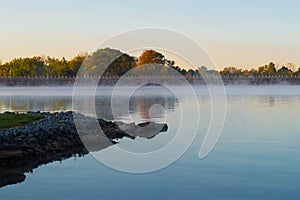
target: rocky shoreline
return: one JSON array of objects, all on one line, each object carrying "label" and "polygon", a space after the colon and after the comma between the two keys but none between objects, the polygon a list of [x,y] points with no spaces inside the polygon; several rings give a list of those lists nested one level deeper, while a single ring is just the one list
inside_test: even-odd
[{"label": "rocky shoreline", "polygon": [[[95,119],[69,111],[67,112],[52,113],[46,112],[28,112],[28,114],[39,114],[45,117],[42,119],[25,125],[7,129],[0,129],[0,187],[21,182],[25,180],[25,173],[30,172],[35,168],[42,164],[65,159],[75,155],[84,155],[90,152],[83,144],[82,141],[87,140],[97,145],[93,145],[93,151],[98,151],[108,147],[116,143],[115,139],[119,139],[126,137],[134,139],[138,136],[150,139],[160,132],[167,131],[168,128],[166,124],[159,124],[151,122],[142,123],[137,125],[133,123],[129,124],[118,122],[107,121],[101,118],[96,119],[103,131],[102,133],[93,132],[90,126]],[[74,116],[89,130],[83,135],[78,133],[74,120]],[[145,131],[145,127],[147,129],[152,131]]]}]

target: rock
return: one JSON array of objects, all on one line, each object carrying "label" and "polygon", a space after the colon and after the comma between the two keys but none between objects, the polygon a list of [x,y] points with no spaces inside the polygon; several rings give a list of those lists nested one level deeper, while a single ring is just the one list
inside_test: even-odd
[{"label": "rock", "polygon": [[23,138],[19,137],[18,136],[15,140],[15,144],[18,145],[22,145],[24,143]]},{"label": "rock", "polygon": [[4,114],[16,114],[14,112],[6,111],[5,110]]},{"label": "rock", "polygon": [[27,141],[27,145],[37,145],[39,141],[36,137],[32,137]]},{"label": "rock", "polygon": [[[55,152],[59,151],[60,153],[73,151],[71,149],[80,149],[86,151],[85,147],[82,144],[81,139],[84,136],[86,142],[93,144],[93,150],[100,150],[109,146],[115,144],[114,140],[126,137],[134,139],[138,136],[148,138],[152,138],[160,132],[167,130],[167,124],[159,124],[151,122],[143,123],[137,125],[133,123],[127,124],[120,122],[107,121],[100,118],[96,119],[80,114],[71,112],[73,111],[51,113],[38,111],[36,112],[29,111],[28,114],[39,114],[44,116],[45,118],[23,126],[0,130],[0,154],[4,155],[4,149],[7,160],[7,156],[16,155],[16,148],[18,151],[18,155],[25,155],[29,157],[37,154],[42,155],[46,155],[50,152]],[[95,123],[99,123],[100,127],[94,127]],[[74,115],[76,118],[76,128],[74,121]],[[78,134],[77,127],[80,131],[80,137]],[[5,112],[8,113],[15,114],[12,112]],[[20,149],[24,149],[21,152]]]}]

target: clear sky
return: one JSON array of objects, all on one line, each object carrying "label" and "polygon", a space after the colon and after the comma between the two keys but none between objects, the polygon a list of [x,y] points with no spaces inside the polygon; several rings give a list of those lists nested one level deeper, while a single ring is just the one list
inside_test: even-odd
[{"label": "clear sky", "polygon": [[104,40],[123,31],[145,27],[158,27],[176,30],[189,36],[204,46],[219,69],[225,66],[237,66],[247,68],[255,67],[273,61],[283,64],[290,62],[300,65],[300,1],[284,0],[251,0],[247,1],[227,0],[186,1],[170,0],[158,0],[144,1],[129,0],[125,1],[107,0],[103,1],[99,0],[51,0],[46,1],[38,0],[5,0],[0,0],[0,59],[4,62],[16,57],[22,57],[38,55],[46,55],[70,58],[81,52],[89,51],[97,46]]}]

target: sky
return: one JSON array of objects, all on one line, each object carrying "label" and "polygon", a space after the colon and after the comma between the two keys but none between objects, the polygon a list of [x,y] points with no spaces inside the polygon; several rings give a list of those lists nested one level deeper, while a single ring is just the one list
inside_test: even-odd
[{"label": "sky", "polygon": [[283,65],[289,61],[300,67],[300,11],[300,1],[294,0],[253,0],[249,1],[227,0],[196,0],[192,1],[166,0],[153,0],[149,1],[137,0],[118,1],[114,0],[105,1],[99,0],[53,0],[49,1],[35,0],[12,0],[8,1],[0,0],[0,59],[5,62],[17,57],[37,56],[42,55],[71,58],[82,52],[89,52],[107,39],[122,32],[143,27],[155,27],[175,30],[188,36],[204,47],[207,52],[218,68],[222,68],[226,66],[235,66],[249,69],[254,68],[272,61]]}]

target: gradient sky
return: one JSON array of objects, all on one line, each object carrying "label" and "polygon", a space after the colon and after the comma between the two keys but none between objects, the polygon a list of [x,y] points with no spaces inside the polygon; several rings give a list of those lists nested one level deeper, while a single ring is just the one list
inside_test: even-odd
[{"label": "gradient sky", "polygon": [[252,68],[273,61],[282,64],[290,62],[300,66],[300,1],[284,0],[280,1],[262,0],[240,1],[235,0],[195,1],[162,0],[140,1],[131,0],[123,1],[111,0],[107,1],[95,0],[84,1],[80,0],[53,0],[49,1],[35,0],[14,0],[0,1],[0,59],[4,62],[16,57],[22,57],[38,55],[46,55],[70,58],[81,52],[89,51],[93,49],[106,39],[121,32],[142,27],[158,27],[176,30],[189,36],[204,46],[219,69],[225,66],[237,66],[245,68]]}]

